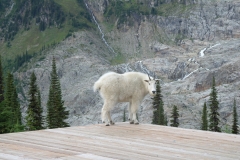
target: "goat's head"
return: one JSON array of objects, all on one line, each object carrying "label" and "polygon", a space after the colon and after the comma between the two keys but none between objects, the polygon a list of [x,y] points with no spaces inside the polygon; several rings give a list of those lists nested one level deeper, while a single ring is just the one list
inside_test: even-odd
[{"label": "goat's head", "polygon": [[154,96],[156,93],[156,81],[158,81],[158,79],[155,79],[155,74],[154,72],[154,77],[150,77],[148,74],[148,78],[150,79],[146,80],[143,80],[148,83],[148,91],[150,95]]}]

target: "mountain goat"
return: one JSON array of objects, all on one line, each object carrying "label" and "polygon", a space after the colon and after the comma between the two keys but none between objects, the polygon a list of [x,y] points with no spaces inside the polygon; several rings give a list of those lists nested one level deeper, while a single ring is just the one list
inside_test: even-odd
[{"label": "mountain goat", "polygon": [[139,124],[137,119],[136,117],[136,113],[140,104],[143,99],[148,93],[153,96],[156,92],[156,83],[155,85],[156,80],[153,78],[148,76],[148,75],[138,72],[128,72],[123,74],[119,74],[114,72],[108,72],[100,77],[95,83],[93,87],[94,92],[99,91],[102,98],[103,98],[104,102],[102,109],[101,118],[102,116],[102,121],[106,123],[106,126],[113,125],[114,123],[111,118],[110,113],[110,111],[117,103],[122,102],[128,102],[130,103],[129,108],[129,116],[130,124]]}]

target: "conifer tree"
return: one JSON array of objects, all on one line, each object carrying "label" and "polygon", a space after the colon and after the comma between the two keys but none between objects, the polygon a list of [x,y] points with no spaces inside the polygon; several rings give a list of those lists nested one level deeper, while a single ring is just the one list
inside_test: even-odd
[{"label": "conifer tree", "polygon": [[0,103],[3,102],[4,98],[4,86],[3,79],[4,81],[3,76],[2,64],[1,60],[2,62],[1,57],[0,55]]},{"label": "conifer tree", "polygon": [[152,105],[153,103],[154,112],[153,110],[153,115],[152,124],[164,125],[165,124],[164,111],[163,105],[164,105],[162,100],[161,89],[159,82],[160,81],[156,81],[156,95],[152,98],[153,100]]},{"label": "conifer tree", "polygon": [[219,121],[219,116],[218,109],[219,109],[218,105],[219,103],[217,99],[217,93],[215,85],[215,78],[213,75],[212,86],[212,87],[210,95],[209,104],[210,108],[209,121],[210,125],[209,123],[209,130],[212,131],[217,132],[221,132],[221,130],[219,126],[218,127],[220,120]]},{"label": "conifer tree", "polygon": [[174,105],[172,111],[171,115],[172,113],[171,118],[173,119],[169,121],[171,122],[170,126],[174,127],[178,127],[179,125],[179,120],[178,119],[179,115],[178,111],[177,106]]},{"label": "conifer tree", "polygon": [[11,119],[12,115],[10,103],[11,93],[9,89],[10,85],[9,81],[8,83],[9,77],[9,73],[6,81],[7,83],[7,85],[6,90],[4,96],[4,100],[1,104],[1,108],[0,123],[0,132],[3,133],[9,133],[11,129],[11,125],[12,126],[10,122],[11,122]]},{"label": "conifer tree", "polygon": [[11,99],[12,103],[11,103],[13,110],[13,118],[14,116],[13,123],[13,128],[11,132],[19,132],[24,130],[24,127],[22,123],[22,117],[21,113],[20,104],[18,100],[17,90],[16,89],[14,85],[13,86],[13,91]]},{"label": "conifer tree", "polygon": [[234,97],[233,113],[233,118],[232,133],[234,134],[238,134],[239,133],[238,124],[238,117],[236,107],[236,101]]},{"label": "conifer tree", "polygon": [[16,89],[14,85],[14,81],[13,76],[12,74],[8,73],[7,80],[6,91],[4,99],[4,108],[2,112],[2,114],[5,118],[4,119],[3,126],[4,126],[2,131],[0,132],[4,133],[22,131],[24,130],[21,120],[22,116],[21,115],[20,105],[18,101],[18,97]]},{"label": "conifer tree", "polygon": [[13,75],[9,73],[8,72],[7,81],[6,95],[5,102],[5,112],[8,116],[7,118],[7,122],[8,132],[12,132],[14,124],[14,118],[15,120],[14,113],[14,109],[12,104],[13,104],[12,102],[14,89],[13,82],[14,84],[13,79]]},{"label": "conifer tree", "polygon": [[208,130],[208,124],[207,113],[207,109],[206,102],[204,102],[204,104],[202,114],[202,119],[201,130]]},{"label": "conifer tree", "polygon": [[55,117],[56,115],[54,107],[54,98],[55,100],[54,93],[52,87],[53,86],[50,86],[49,91],[49,93],[47,105],[47,118],[46,116],[47,126],[49,128],[57,128],[56,121],[57,123],[57,117]]},{"label": "conifer tree", "polygon": [[66,120],[68,117],[69,113],[64,106],[64,102],[62,99],[61,88],[59,80],[57,75],[55,58],[53,56],[52,65],[51,79],[49,91],[49,96],[47,104],[47,122],[48,128],[57,128],[70,126],[63,120]]},{"label": "conifer tree", "polygon": [[4,102],[4,90],[3,85],[4,87],[3,77],[2,64],[1,59],[1,55],[0,58],[0,133],[5,133],[6,123],[6,114],[4,112],[5,107]]},{"label": "conifer tree", "polygon": [[44,127],[43,128],[44,122],[44,118],[42,114],[43,112],[43,110],[41,102],[41,96],[40,91],[38,88],[37,95],[37,109],[38,107],[37,111],[37,115],[39,115],[37,118],[37,125],[39,128],[37,129],[43,129]]},{"label": "conifer tree", "polygon": [[29,103],[27,111],[26,122],[26,129],[29,130],[36,130],[43,129],[43,124],[42,111],[40,99],[39,100],[40,93],[37,86],[36,81],[36,77],[34,73],[34,71],[31,75],[30,80],[30,85],[28,94],[29,98]]},{"label": "conifer tree", "polygon": [[168,126],[168,121],[166,113],[164,116],[164,125],[167,126]]},{"label": "conifer tree", "polygon": [[124,107],[123,116],[123,122],[126,122],[126,112]]}]

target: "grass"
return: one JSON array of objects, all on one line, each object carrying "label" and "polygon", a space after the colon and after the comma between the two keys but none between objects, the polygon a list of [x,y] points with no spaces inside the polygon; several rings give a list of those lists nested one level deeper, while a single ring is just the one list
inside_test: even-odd
[{"label": "grass", "polygon": [[65,13],[70,13],[76,15],[81,11],[83,11],[83,8],[78,6],[78,4],[76,0],[54,0],[55,2],[56,3],[62,6],[62,8]]},{"label": "grass", "polygon": [[192,5],[186,5],[175,3],[164,3],[166,4],[162,4],[157,7],[156,6],[157,13],[158,15],[163,16],[168,16],[173,15],[177,16],[187,12],[194,6]]},{"label": "grass", "polygon": [[[60,42],[65,39],[68,35],[72,35],[73,31],[78,31],[82,29],[94,28],[96,26],[89,19],[89,15],[84,6],[78,4],[77,0],[68,0],[70,1],[62,0],[53,0],[62,7],[62,9],[66,15],[66,21],[58,28],[54,27],[46,28],[46,30],[42,31],[39,30],[39,25],[36,25],[34,18],[31,22],[30,30],[24,30],[23,27],[17,33],[12,41],[3,43],[0,44],[0,53],[2,56],[3,64],[4,68],[11,69],[12,66],[16,57],[28,51],[28,54],[39,53],[43,47],[47,48],[47,47]],[[72,21],[73,17],[77,22],[78,26],[74,27],[72,25]],[[7,45],[10,44],[10,47]]]},{"label": "grass", "polygon": [[10,59],[14,59],[16,55],[22,55],[23,52],[28,51],[29,53],[33,53],[39,51],[45,44],[45,46],[53,44],[55,42],[59,42],[63,40],[69,31],[70,27],[72,26],[65,25],[65,27],[59,29],[55,27],[51,28],[47,28],[44,32],[41,32],[36,25],[32,25],[30,30],[27,31],[23,30],[18,33],[15,37],[13,41],[9,42],[11,43],[11,47],[7,47],[6,43],[1,45],[0,48],[1,46],[0,52],[3,53],[5,58]]},{"label": "grass", "polygon": [[112,66],[113,65],[121,64],[126,62],[126,58],[123,54],[119,53],[119,54],[110,60]]},{"label": "grass", "polygon": [[105,27],[107,32],[109,32],[113,31],[115,26],[114,23],[110,23],[105,21],[103,23]]},{"label": "grass", "polygon": [[231,126],[230,126],[226,124],[226,126],[225,124],[222,128],[222,132],[224,133],[228,133],[231,134],[232,133]]},{"label": "grass", "polygon": [[20,55],[21,55],[27,51],[30,55],[39,52],[44,47],[50,46],[57,43],[61,41],[65,38],[72,26],[68,25],[65,22],[64,27],[60,28],[53,27],[51,28],[47,28],[44,32],[40,31],[37,25],[32,25],[30,29],[26,31],[27,30],[20,30],[15,37],[10,43],[11,43],[11,47],[7,47],[7,42],[3,44],[0,45],[0,52],[3,58],[3,67],[7,70],[11,70],[14,65],[15,58]]}]

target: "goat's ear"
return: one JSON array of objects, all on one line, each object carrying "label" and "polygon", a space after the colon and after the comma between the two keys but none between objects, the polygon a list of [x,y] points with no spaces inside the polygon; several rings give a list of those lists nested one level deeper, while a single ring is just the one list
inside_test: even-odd
[{"label": "goat's ear", "polygon": [[144,80],[145,82],[149,82],[149,80]]}]

